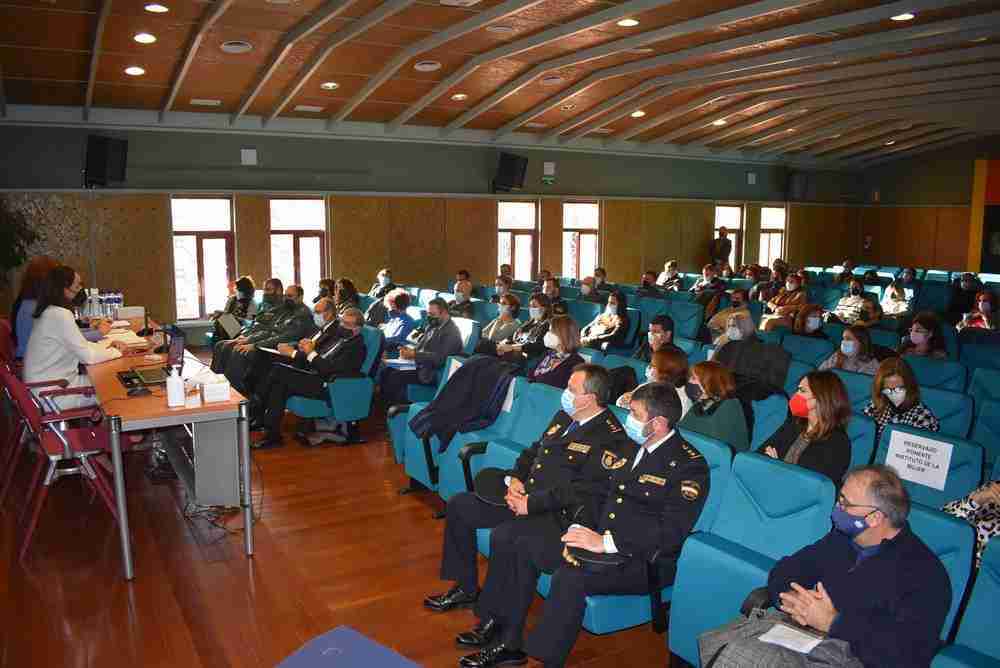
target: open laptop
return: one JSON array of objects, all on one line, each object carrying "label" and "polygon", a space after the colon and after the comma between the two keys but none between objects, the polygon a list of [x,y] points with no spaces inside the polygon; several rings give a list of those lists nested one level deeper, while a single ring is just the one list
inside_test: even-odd
[{"label": "open laptop", "polygon": [[157,366],[134,368],[133,372],[143,385],[151,385],[164,384],[173,366],[183,366],[185,343],[185,337],[180,331],[176,330],[171,335],[167,355],[167,363],[163,366]]},{"label": "open laptop", "polygon": [[225,333],[228,339],[232,339],[236,337],[242,329],[242,325],[236,317],[229,313],[222,313],[216,321]]}]

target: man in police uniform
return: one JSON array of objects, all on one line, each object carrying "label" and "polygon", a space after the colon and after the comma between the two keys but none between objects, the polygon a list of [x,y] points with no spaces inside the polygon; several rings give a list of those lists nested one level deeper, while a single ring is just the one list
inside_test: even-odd
[{"label": "man in police uniform", "polygon": [[[516,538],[516,549],[491,555],[489,577],[477,607],[481,622],[490,620],[497,642],[461,659],[462,668],[477,668],[525,664],[530,654],[548,667],[563,666],[580,630],[588,594],[645,594],[650,591],[646,564],[655,558],[662,587],[672,582],[683,541],[693,528],[708,494],[709,472],[704,457],[673,430],[682,410],[674,388],[655,382],[634,391],[626,432],[641,447],[626,465],[614,469],[605,480],[608,494],[595,522],[576,522],[560,537],[522,534]],[[554,573],[541,621],[523,644],[524,626],[540,572]],[[567,551],[570,547],[597,554],[618,553],[623,559],[617,565],[594,565]]]},{"label": "man in police uniform", "polygon": [[[610,400],[611,386],[607,370],[597,365],[581,364],[575,368],[562,399],[562,406],[538,441],[522,452],[508,478],[507,507],[490,505],[467,491],[449,499],[440,576],[457,584],[446,593],[427,597],[423,602],[427,607],[441,612],[474,604],[478,597],[476,528],[493,528],[490,547],[494,554],[507,548],[508,525],[517,525],[522,532],[552,536],[557,540],[576,515],[595,516],[603,504],[609,472],[624,466],[635,449],[616,417],[606,408]],[[491,634],[488,628],[473,630],[472,641],[459,643],[478,647]]]}]

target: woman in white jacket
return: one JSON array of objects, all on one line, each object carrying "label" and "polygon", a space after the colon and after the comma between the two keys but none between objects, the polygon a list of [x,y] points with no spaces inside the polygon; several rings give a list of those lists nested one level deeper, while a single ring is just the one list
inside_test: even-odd
[{"label": "woman in white jacket", "polygon": [[[70,387],[85,387],[90,385],[89,377],[79,372],[79,364],[94,364],[121,357],[124,344],[103,339],[97,342],[87,341],[80,331],[71,308],[75,297],[82,287],[82,279],[71,267],[59,266],[48,273],[32,316],[35,320],[24,357],[24,378],[26,382],[35,382],[61,379],[67,381]],[[70,409],[94,404],[96,399],[81,394],[56,398],[56,404],[62,410]],[[40,392],[50,388],[43,387],[35,390]],[[107,330],[110,326],[106,324],[101,326]]]}]

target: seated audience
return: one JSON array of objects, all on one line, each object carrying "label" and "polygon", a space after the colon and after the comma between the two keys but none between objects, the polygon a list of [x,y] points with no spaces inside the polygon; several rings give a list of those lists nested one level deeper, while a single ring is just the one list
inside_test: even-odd
[{"label": "seated audience", "polygon": [[786,271],[780,270],[771,271],[769,278],[764,278],[758,283],[751,288],[750,296],[751,300],[767,303],[773,299],[785,288],[787,275]]},{"label": "seated audience", "polygon": [[513,273],[511,265],[504,263],[506,264],[501,264],[499,268],[499,272],[501,276],[505,276],[513,281]]},{"label": "seated audience", "polygon": [[296,344],[280,344],[278,350],[287,360],[280,359],[266,370],[255,384],[251,410],[253,420],[264,432],[263,438],[254,442],[251,447],[263,449],[281,447],[281,422],[289,396],[298,396],[329,401],[330,396],[326,384],[341,375],[358,375],[367,353],[361,332],[364,325],[364,315],[355,307],[339,314],[331,298],[323,298],[315,305],[315,323],[320,329],[311,337],[302,339]]},{"label": "seated audience", "polygon": [[971,312],[976,304],[978,294],[983,291],[984,287],[975,274],[966,272],[952,284],[950,299],[944,319],[952,325],[957,324],[965,314]]},{"label": "seated audience", "polygon": [[[209,315],[209,320],[216,321],[225,313],[230,314],[242,323],[253,320],[257,312],[257,306],[254,300],[255,286],[252,278],[248,276],[242,276],[234,283],[235,293],[229,297],[223,309],[215,311]],[[229,338],[224,329],[217,322],[214,326],[214,335],[213,340],[220,341]]]},{"label": "seated audience", "polygon": [[975,329],[998,330],[998,325],[997,320],[993,317],[994,313],[996,300],[993,294],[987,291],[979,292],[976,299],[976,304],[970,312],[966,313],[956,327],[960,330],[968,328]]},{"label": "seated audience", "polygon": [[215,373],[223,373],[227,366],[237,346],[246,343],[250,338],[270,332],[279,313],[282,302],[284,288],[280,279],[270,278],[265,281],[261,303],[253,320],[241,330],[238,336],[234,339],[220,341],[214,345],[211,367]]},{"label": "seated audience", "polygon": [[936,359],[947,359],[948,355],[940,321],[935,313],[930,311],[923,311],[914,316],[908,334],[903,338],[897,351],[899,355],[912,355],[928,357]]},{"label": "seated audience", "polygon": [[717,262],[716,265],[718,274],[721,278],[728,279],[732,278],[734,274],[732,267],[728,261],[721,262]]},{"label": "seated audience", "polygon": [[[483,649],[460,660],[463,668],[480,668],[525,664],[529,655],[545,666],[564,666],[580,631],[589,594],[647,594],[653,581],[658,588],[673,582],[681,547],[699,517],[709,489],[709,469],[701,453],[685,441],[675,428],[681,409],[672,388],[653,383],[635,392],[626,431],[639,448],[634,456],[621,458],[604,477],[604,498],[599,511],[581,512],[574,521],[562,518],[532,523],[530,517],[503,525],[504,540],[493,543],[488,576],[476,606],[479,623],[472,633],[477,640],[485,640],[481,631],[489,625],[489,642],[475,643]],[[538,578],[542,572],[552,573],[551,588],[535,628],[525,637],[526,618],[534,598]],[[582,567],[568,549],[599,553],[619,553],[624,563],[609,569]],[[515,496],[510,503],[515,509],[533,504],[531,492],[524,503]],[[655,575],[648,573],[651,558]]]},{"label": "seated audience", "polygon": [[795,335],[813,338],[825,339],[829,338],[823,330],[823,310],[821,306],[816,304],[805,304],[798,311],[792,326],[792,330]]},{"label": "seated audience", "polygon": [[700,304],[707,307],[710,303],[722,294],[725,288],[724,285],[717,275],[717,271],[714,265],[706,264],[702,270],[702,275],[689,290],[694,296],[694,300]]},{"label": "seated audience", "polygon": [[899,318],[909,315],[912,309],[913,301],[913,292],[907,293],[907,287],[901,279],[895,279],[885,290],[880,305],[883,313],[885,317]]},{"label": "seated audience", "polygon": [[764,331],[771,331],[779,327],[791,328],[800,308],[806,304],[807,300],[806,292],[802,287],[798,275],[792,274],[787,277],[785,286],[771,299],[765,305],[765,313],[762,318],[760,329]]},{"label": "seated audience", "polygon": [[[469,281],[471,284],[471,276],[468,270],[464,269],[459,269],[455,274],[454,284],[456,284],[462,281]],[[456,286],[453,284],[453,288]]]},{"label": "seated audience", "polygon": [[750,281],[752,286],[756,286],[760,279],[760,268],[756,265],[750,265],[743,268],[742,273],[743,278]]},{"label": "seated audience", "polygon": [[853,273],[855,266],[852,260],[846,258],[841,265],[842,269],[840,273],[835,276],[833,280],[833,285],[847,285],[854,277],[854,273]]},{"label": "seated audience", "polygon": [[733,374],[720,363],[713,361],[698,362],[692,367],[686,390],[692,401],[691,408],[677,426],[720,440],[739,452],[748,450],[750,442],[748,425],[742,404],[735,396],[736,383]]},{"label": "seated audience", "polygon": [[471,319],[473,309],[471,299],[472,285],[469,280],[465,279],[456,282],[454,286],[454,299],[448,303],[449,314],[453,317],[458,317]]},{"label": "seated audience", "polygon": [[332,296],[334,294],[336,281],[332,278],[321,278],[318,284],[318,291],[312,302],[313,304],[317,303],[320,299]]},{"label": "seated audience", "polygon": [[649,363],[654,352],[661,350],[672,350],[684,354],[682,350],[673,343],[674,327],[674,321],[669,315],[661,314],[654,317],[650,323],[648,332],[633,355],[633,359],[638,359]]},{"label": "seated audience", "polygon": [[627,310],[627,300],[624,293],[616,290],[609,295],[606,307],[597,317],[582,330],[582,346],[606,351],[611,348],[624,346],[630,330],[630,320]]},{"label": "seated audience", "polygon": [[592,277],[585,277],[580,284],[580,300],[586,302],[603,304],[607,299],[606,295],[598,291],[595,286],[595,279]]},{"label": "seated audience", "polygon": [[602,267],[597,267],[594,271],[594,286],[597,291],[609,291],[613,288],[608,284],[606,270]]},{"label": "seated audience", "polygon": [[724,330],[714,339],[713,343],[717,351],[731,342],[742,341],[747,341],[756,339],[756,327],[749,312],[738,312],[729,315],[726,321]]},{"label": "seated audience", "polygon": [[[952,599],[950,580],[938,557],[914,534],[907,521],[910,510],[909,494],[894,469],[879,465],[853,469],[844,480],[831,516],[833,528],[824,538],[779,561],[770,571],[763,606],[778,609],[743,619],[701,637],[701,664],[721,668],[744,668],[751,666],[913,667],[928,667],[940,645],[940,633]],[[758,638],[777,624],[790,620],[819,634],[821,642],[806,655]]]},{"label": "seated audience", "polygon": [[[60,264],[47,272],[35,297],[36,303],[32,316],[34,322],[24,355],[23,379],[25,383],[65,380],[73,393],[52,399],[60,411],[96,404],[95,398],[84,389],[92,387],[88,376],[80,371],[80,365],[94,364],[118,358],[129,349],[121,342],[104,340],[96,342],[87,341],[77,325],[72,311],[74,298],[81,291],[83,282],[79,274],[72,268]],[[100,329],[102,336],[110,332],[110,322],[101,322]],[[59,388],[45,386],[32,389],[35,393]]]},{"label": "seated audience", "polygon": [[499,304],[502,297],[510,292],[514,281],[508,276],[501,274],[495,280],[495,293],[490,298],[490,303]]},{"label": "seated audience", "polygon": [[513,335],[495,346],[497,354],[512,362],[523,363],[527,357],[534,357],[543,354],[546,350],[543,341],[545,335],[549,329],[551,319],[553,315],[550,302],[547,296],[541,293],[534,293],[529,302],[529,319],[515,331]]},{"label": "seated audience", "polygon": [[354,284],[350,279],[345,277],[335,280],[331,294],[338,314],[341,314],[352,308],[358,308],[360,301],[360,297]]},{"label": "seated audience", "polygon": [[740,288],[736,288],[730,294],[730,306],[720,310],[707,321],[707,328],[716,346],[721,345],[718,341],[724,335],[729,323],[730,317],[736,315],[744,315],[751,317],[748,307],[749,297],[749,293],[746,289]]},{"label": "seated audience", "polygon": [[529,382],[538,382],[562,389],[566,388],[569,379],[577,365],[584,363],[583,359],[578,353],[580,346],[580,328],[569,316],[557,316],[552,317],[548,331],[543,338],[543,343],[547,351],[540,361],[528,374]]},{"label": "seated audience", "polygon": [[912,268],[904,268],[898,278],[903,287],[912,288],[916,287],[917,283],[916,275],[917,275],[916,269]]},{"label": "seated audience", "polygon": [[565,301],[560,295],[560,289],[557,279],[553,278],[549,278],[544,281],[543,293],[548,297],[550,303],[550,307],[553,315],[567,315],[568,311],[567,305]]},{"label": "seated audience", "polygon": [[692,405],[692,401],[686,390],[687,381],[690,374],[687,357],[684,353],[678,350],[661,350],[654,353],[646,369],[644,381],[631,391],[623,393],[616,401],[616,405],[621,408],[628,409],[635,391],[651,383],[662,383],[674,388],[681,403],[681,418],[685,415]]},{"label": "seated audience", "polygon": [[411,296],[402,288],[397,288],[383,297],[386,313],[386,320],[380,327],[385,338],[384,347],[384,352],[391,355],[395,353],[399,347],[405,344],[416,325],[412,317],[407,313],[407,309],[411,304]]},{"label": "seated audience", "polygon": [[648,270],[641,275],[640,283],[636,293],[637,297],[648,298],[662,298],[663,294],[656,284],[656,279],[657,275],[654,271]]},{"label": "seated audience", "polygon": [[824,474],[836,484],[848,470],[851,460],[851,442],[845,429],[851,417],[851,405],[845,388],[840,378],[830,371],[813,371],[800,380],[797,392],[789,400],[789,414],[782,426],[764,442],[758,451],[768,456]]},{"label": "seated audience", "polygon": [[397,286],[393,283],[392,276],[392,272],[390,268],[384,267],[377,273],[376,281],[369,290],[368,295],[374,299],[379,300],[383,299],[388,293],[396,289]]},{"label": "seated audience", "polygon": [[[500,297],[498,316],[482,329],[480,341],[488,341],[496,344],[513,336],[523,323],[518,318],[520,311],[520,302],[517,296],[511,293],[507,293]],[[495,353],[495,345],[487,352]]]},{"label": "seated audience", "polygon": [[879,443],[883,431],[887,425],[900,425],[932,432],[938,432],[940,427],[939,421],[932,411],[920,399],[920,388],[909,365],[901,358],[895,357],[884,360],[880,365],[873,381],[872,398],[863,409],[863,413],[873,419],[876,424],[875,444]]},{"label": "seated audience", "polygon": [[680,276],[678,269],[678,262],[675,260],[669,260],[664,263],[664,269],[657,278],[656,283],[661,288],[666,291],[679,291],[683,290],[683,277]]},{"label": "seated audience", "polygon": [[847,327],[843,332],[839,348],[820,364],[819,370],[839,369],[852,372],[873,375],[878,371],[879,361],[874,357],[872,344],[868,328],[859,326]]},{"label": "seated audience", "polygon": [[461,353],[463,349],[461,334],[449,314],[446,302],[440,298],[435,298],[428,303],[426,325],[413,332],[408,342],[412,344],[399,347],[399,359],[415,363],[415,369],[388,367],[383,368],[379,376],[379,384],[382,395],[386,402],[390,406],[408,403],[408,386],[412,384],[433,385],[437,379],[437,374],[449,356]]},{"label": "seated audience", "polygon": [[33,258],[28,262],[22,277],[19,292],[10,309],[10,315],[13,320],[12,335],[15,346],[15,358],[23,358],[35,320],[33,315],[37,302],[38,297],[43,289],[47,275],[53,269],[59,266],[58,262],[49,256],[41,255]]},{"label": "seated audience", "polygon": [[[546,269],[542,269],[539,273],[537,278],[538,288],[540,291],[544,292],[545,284],[548,280],[552,278],[552,275],[550,271]],[[558,287],[558,280],[557,285]]]},{"label": "seated audience", "polygon": [[839,300],[833,311],[827,314],[828,321],[841,323],[847,325],[871,326],[877,323],[881,316],[878,305],[864,291],[864,285],[860,279],[853,277],[848,284],[849,288],[847,293]]},{"label": "seated audience", "polygon": [[947,513],[964,520],[971,524],[976,531],[976,545],[975,566],[979,567],[983,552],[990,540],[1000,534],[1000,481],[990,481],[979,487],[964,498],[956,500],[945,505],[942,510]]}]

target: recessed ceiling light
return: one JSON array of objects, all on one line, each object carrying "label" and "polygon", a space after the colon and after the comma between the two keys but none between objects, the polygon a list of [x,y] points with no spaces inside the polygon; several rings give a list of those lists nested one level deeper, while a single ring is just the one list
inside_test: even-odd
[{"label": "recessed ceiling light", "polygon": [[222,103],[221,100],[215,99],[193,98],[190,101],[190,105],[195,106],[216,107],[221,106]]},{"label": "recessed ceiling light", "polygon": [[642,110],[637,110],[633,112],[629,115],[633,118],[640,118],[645,116],[646,112]]},{"label": "recessed ceiling light", "polygon": [[442,65],[439,61],[426,60],[424,61],[419,61],[414,64],[414,70],[421,72],[432,72],[440,69]]},{"label": "recessed ceiling light", "polygon": [[331,91],[335,90],[339,88],[339,84],[335,82],[330,81],[321,83],[320,87],[322,90]]},{"label": "recessed ceiling light", "polygon": [[905,12],[891,17],[891,20],[901,22],[909,21],[915,18],[915,14],[909,12]]},{"label": "recessed ceiling light", "polygon": [[507,25],[500,24],[502,25],[491,25],[486,27],[486,31],[497,34],[509,34],[514,32],[514,27]]},{"label": "recessed ceiling light", "polygon": [[540,80],[541,84],[547,86],[551,86],[558,85],[564,82],[564,78],[561,76],[555,75],[544,77]]},{"label": "recessed ceiling light", "polygon": [[625,18],[617,22],[617,25],[621,27],[634,27],[638,25],[639,21],[633,18]]},{"label": "recessed ceiling light", "polygon": [[797,131],[796,128],[790,128],[786,130],[786,132],[791,133],[793,133]]},{"label": "recessed ceiling light", "polygon": [[467,99],[468,99],[468,94],[462,93],[457,93],[453,95],[452,95],[450,99],[454,101],[463,101]]},{"label": "recessed ceiling light", "polygon": [[712,122],[713,127],[714,126],[720,127],[726,125],[727,121],[724,119],[718,119]]},{"label": "recessed ceiling light", "polygon": [[223,52],[231,54],[241,54],[249,52],[253,49],[253,45],[247,41],[239,40],[232,40],[221,43],[220,47]]},{"label": "recessed ceiling light", "polygon": [[894,140],[889,140],[885,142],[885,146],[891,146],[895,144],[897,142]]},{"label": "recessed ceiling light", "polygon": [[547,127],[545,123],[539,122],[529,122],[525,123],[524,127],[528,128],[537,129],[541,129]]},{"label": "recessed ceiling light", "polygon": [[315,113],[322,112],[324,108],[322,106],[306,105],[298,105],[294,107],[294,111]]},{"label": "recessed ceiling light", "polygon": [[560,106],[561,111],[569,111],[575,108],[576,105],[573,103],[568,103]]},{"label": "recessed ceiling light", "polygon": [[133,38],[134,41],[141,44],[151,44],[156,42],[157,38],[153,35],[149,33],[137,33]]},{"label": "recessed ceiling light", "polygon": [[132,76],[140,76],[145,74],[145,69],[141,67],[137,66],[128,66],[124,71],[127,75]]},{"label": "recessed ceiling light", "polygon": [[145,11],[152,13],[165,13],[169,11],[168,7],[161,4],[151,3],[144,6]]},{"label": "recessed ceiling light", "polygon": [[802,109],[797,113],[807,113],[810,111],[807,107],[806,109]]},{"label": "recessed ceiling light", "polygon": [[640,48],[629,49],[628,53],[634,54],[641,55],[649,54],[654,52],[654,48],[644,47],[638,47]]}]

